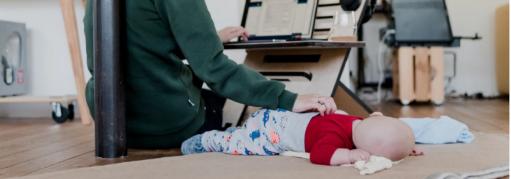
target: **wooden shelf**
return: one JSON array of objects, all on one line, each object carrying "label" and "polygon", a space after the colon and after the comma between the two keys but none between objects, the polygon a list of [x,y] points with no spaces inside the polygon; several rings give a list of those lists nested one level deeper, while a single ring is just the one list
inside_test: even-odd
[{"label": "wooden shelf", "polygon": [[55,97],[49,96],[22,96],[4,97],[0,97],[0,104],[3,103],[46,103],[57,102],[68,103],[72,101],[77,99],[76,96],[72,95],[74,96],[53,96]]},{"label": "wooden shelf", "polygon": [[340,42],[336,41],[336,42],[320,40],[305,40],[303,41],[296,41],[274,42],[269,41],[267,42],[242,42],[228,43],[224,44],[224,49],[250,49],[248,50],[257,49],[331,49],[354,48],[360,48],[365,46],[365,42],[355,41],[348,41]]}]

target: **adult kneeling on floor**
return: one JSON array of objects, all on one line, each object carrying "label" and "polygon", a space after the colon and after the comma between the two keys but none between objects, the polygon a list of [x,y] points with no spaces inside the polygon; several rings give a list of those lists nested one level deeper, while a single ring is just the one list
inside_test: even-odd
[{"label": "adult kneeling on floor", "polygon": [[[124,51],[127,55],[125,69],[127,146],[133,148],[168,148],[179,147],[184,140],[198,133],[217,128],[219,125],[208,125],[208,118],[201,89],[204,82],[217,94],[244,104],[274,109],[281,108],[296,112],[315,111],[328,114],[335,112],[336,106],[332,98],[315,95],[298,95],[285,89],[284,84],[276,81],[270,81],[257,72],[245,66],[237,64],[223,54],[223,43],[238,36],[247,37],[248,33],[242,28],[228,28],[217,34],[204,0],[127,0],[125,8],[125,36],[126,42]],[[93,72],[93,39],[92,12],[93,4],[90,0],[87,4],[86,16],[84,17],[89,72]],[[91,110],[93,111],[94,76],[87,84],[87,101]],[[184,63],[184,59],[188,60],[188,65]]]}]

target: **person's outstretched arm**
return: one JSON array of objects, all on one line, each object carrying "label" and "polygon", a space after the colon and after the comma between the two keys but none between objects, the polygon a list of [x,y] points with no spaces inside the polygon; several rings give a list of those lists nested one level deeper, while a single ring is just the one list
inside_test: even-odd
[{"label": "person's outstretched arm", "polygon": [[287,91],[282,83],[268,80],[257,72],[243,65],[238,65],[223,54],[223,45],[218,36],[204,0],[154,0],[158,12],[163,19],[167,22],[174,37],[185,58],[187,59],[193,72],[218,94],[244,104],[269,108],[274,109],[279,107],[285,109],[292,110],[297,94]]}]

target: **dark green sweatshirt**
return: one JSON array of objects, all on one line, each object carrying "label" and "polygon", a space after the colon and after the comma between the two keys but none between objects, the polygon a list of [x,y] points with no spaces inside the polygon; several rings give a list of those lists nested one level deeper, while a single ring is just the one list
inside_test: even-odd
[{"label": "dark green sweatshirt", "polygon": [[[201,127],[205,120],[204,106],[200,91],[200,86],[192,83],[193,75],[209,85],[212,90],[222,96],[244,104],[269,108],[277,108],[292,109],[295,100],[297,95],[285,90],[284,84],[274,81],[270,81],[258,73],[243,65],[238,65],[223,54],[223,45],[218,36],[204,0],[126,0],[126,47],[127,59],[123,59],[126,66],[125,80],[126,88],[126,118],[128,147],[157,148],[178,147],[182,141],[191,136]],[[86,39],[88,67],[93,75],[92,1],[89,0],[84,20]],[[93,78],[87,83],[87,101],[93,112]],[[183,63],[183,59],[188,59],[189,67]]]}]

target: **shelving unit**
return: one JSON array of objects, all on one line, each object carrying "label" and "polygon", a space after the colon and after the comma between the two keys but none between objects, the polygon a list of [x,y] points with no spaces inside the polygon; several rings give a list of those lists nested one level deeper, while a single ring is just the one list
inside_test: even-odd
[{"label": "shelving unit", "polygon": [[[74,112],[75,100],[77,104],[80,114],[81,122],[87,125],[91,123],[92,119],[85,98],[85,86],[86,84],[83,69],[81,53],[78,32],[77,26],[74,0],[60,0],[60,4],[64,21],[71,59],[74,79],[77,91],[77,96],[26,96],[6,97],[0,98],[0,103],[6,104],[7,103],[49,103],[52,107],[52,116],[55,121],[59,123],[63,122],[66,119],[70,119],[74,118]],[[86,5],[86,0],[82,0],[82,5]],[[68,114],[72,111],[72,115]],[[67,104],[67,107],[63,106]]]}]

